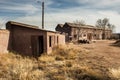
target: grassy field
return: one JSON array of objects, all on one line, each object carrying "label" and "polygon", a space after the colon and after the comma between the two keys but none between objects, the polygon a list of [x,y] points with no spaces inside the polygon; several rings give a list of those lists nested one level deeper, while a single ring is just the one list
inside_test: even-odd
[{"label": "grassy field", "polygon": [[[100,64],[98,63],[100,62],[104,63],[104,58],[98,56],[94,56],[90,58],[91,53],[89,50],[82,47],[76,47],[76,45],[70,44],[66,46],[58,46],[54,47],[53,53],[49,55],[45,54],[44,54],[40,56],[37,61],[35,58],[25,57],[23,57],[19,55],[14,53],[4,54],[0,54],[0,80],[119,80],[120,78],[120,68],[116,69],[114,68],[110,68]],[[99,60],[97,61],[95,62],[95,60]],[[101,60],[103,61],[98,61]],[[93,59],[94,61],[92,61]]]}]

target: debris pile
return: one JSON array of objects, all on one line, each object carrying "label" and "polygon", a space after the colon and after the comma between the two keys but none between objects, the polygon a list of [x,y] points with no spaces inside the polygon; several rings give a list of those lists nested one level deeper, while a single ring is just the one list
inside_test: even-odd
[{"label": "debris pile", "polygon": [[114,43],[116,46],[120,46],[120,40],[118,40]]}]

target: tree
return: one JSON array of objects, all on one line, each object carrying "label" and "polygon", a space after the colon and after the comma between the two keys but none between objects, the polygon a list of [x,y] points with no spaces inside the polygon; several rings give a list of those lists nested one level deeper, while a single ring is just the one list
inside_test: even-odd
[{"label": "tree", "polygon": [[74,23],[79,25],[80,26],[76,29],[78,29],[77,35],[77,39],[79,42],[80,31],[80,27],[85,25],[85,21],[83,20],[77,20],[75,21],[74,22]]},{"label": "tree", "polygon": [[115,25],[111,24],[108,24],[108,29],[109,29],[113,32],[115,32]]},{"label": "tree", "polygon": [[103,39],[105,39],[106,38],[105,33],[106,28],[112,30],[113,31],[115,27],[112,23],[111,25],[108,18],[103,18],[105,19],[98,19],[96,23],[96,26],[97,28],[101,28],[103,31]]},{"label": "tree", "polygon": [[96,27],[104,29],[105,27],[106,29],[106,27],[109,23],[109,19],[108,18],[104,18],[102,21],[102,19],[98,19],[96,23]]},{"label": "tree", "polygon": [[74,21],[75,24],[79,24],[80,26],[84,26],[86,24],[84,20],[78,20]]},{"label": "tree", "polygon": [[98,19],[96,23],[96,27],[101,28],[102,28],[102,26],[103,24],[101,19]]}]

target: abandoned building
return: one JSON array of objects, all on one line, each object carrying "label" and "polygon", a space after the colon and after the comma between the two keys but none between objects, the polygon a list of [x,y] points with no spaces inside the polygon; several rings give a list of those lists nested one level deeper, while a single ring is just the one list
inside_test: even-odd
[{"label": "abandoned building", "polygon": [[120,39],[120,33],[113,33],[112,35],[112,39]]},{"label": "abandoned building", "polygon": [[65,44],[65,36],[53,31],[46,30],[42,29],[40,29],[36,26],[29,25],[21,23],[10,21],[8,22],[7,22],[6,26],[6,30],[0,30],[0,52],[7,52],[7,50],[10,51],[14,51],[22,54],[23,55],[35,56],[39,56],[43,53],[49,53],[51,52],[53,47],[56,45],[61,44]]},{"label": "abandoned building", "polygon": [[7,47],[8,49],[9,36],[9,31],[8,30],[0,29],[0,53],[7,53],[8,52]]},{"label": "abandoned building", "polygon": [[111,37],[112,31],[108,29],[107,29],[104,31],[103,29],[94,27],[95,26],[88,25],[80,26],[80,24],[72,23],[65,23],[64,25],[62,24],[58,24],[55,29],[57,31],[61,33],[61,34],[65,34],[65,36],[66,42],[71,41],[77,41],[82,39],[91,40],[99,40],[103,39],[103,32],[105,32],[105,39],[109,39]]}]

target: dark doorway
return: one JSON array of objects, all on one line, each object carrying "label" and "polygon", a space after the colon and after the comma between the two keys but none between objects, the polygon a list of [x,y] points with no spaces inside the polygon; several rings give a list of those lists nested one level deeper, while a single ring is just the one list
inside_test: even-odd
[{"label": "dark doorway", "polygon": [[39,43],[38,50],[38,56],[40,56],[44,51],[43,38],[43,36],[39,36],[38,39],[38,45]]},{"label": "dark doorway", "polygon": [[57,35],[57,45],[59,42],[59,37]]},{"label": "dark doorway", "polygon": [[32,36],[31,39],[32,53],[34,57],[37,57],[41,55],[44,51],[44,41],[43,43],[44,39],[43,41],[43,36]]},{"label": "dark doorway", "polygon": [[53,46],[52,45],[52,36],[49,36],[49,47]]},{"label": "dark doorway", "polygon": [[87,39],[90,40],[92,40],[92,33],[88,33],[87,35]]}]

